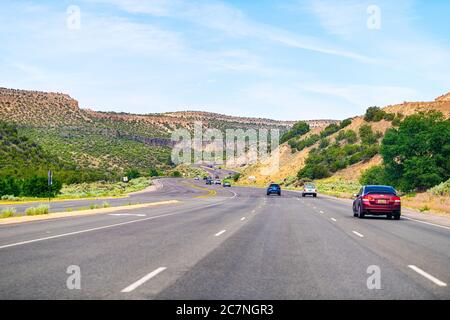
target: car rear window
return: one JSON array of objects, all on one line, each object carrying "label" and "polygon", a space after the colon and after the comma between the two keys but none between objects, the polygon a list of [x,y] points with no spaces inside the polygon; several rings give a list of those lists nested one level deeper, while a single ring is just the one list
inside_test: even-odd
[{"label": "car rear window", "polygon": [[367,194],[396,194],[396,192],[394,188],[387,186],[368,186],[370,187],[366,187],[365,192]]},{"label": "car rear window", "polygon": [[268,187],[273,188],[279,188],[279,185],[277,184],[272,184]]},{"label": "car rear window", "polygon": [[311,188],[315,189],[315,185],[311,184],[306,184],[305,187],[307,188]]}]

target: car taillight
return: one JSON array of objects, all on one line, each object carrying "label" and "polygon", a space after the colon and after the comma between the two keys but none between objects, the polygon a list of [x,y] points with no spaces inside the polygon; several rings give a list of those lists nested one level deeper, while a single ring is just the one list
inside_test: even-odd
[{"label": "car taillight", "polygon": [[363,202],[370,202],[374,200],[373,197],[366,195],[367,196],[363,196],[362,199]]},{"label": "car taillight", "polygon": [[394,196],[396,197],[392,197],[391,200],[392,201],[397,204],[400,204],[401,202],[401,201],[400,197]]}]

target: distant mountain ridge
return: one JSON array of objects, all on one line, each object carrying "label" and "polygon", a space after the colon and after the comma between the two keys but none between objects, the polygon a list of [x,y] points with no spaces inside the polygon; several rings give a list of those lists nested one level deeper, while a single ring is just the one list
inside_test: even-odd
[{"label": "distant mountain ridge", "polygon": [[[227,129],[279,129],[281,134],[290,129],[296,121],[283,121],[259,118],[238,117],[199,111],[191,111],[145,114],[137,114],[110,112],[103,112],[80,108],[78,101],[63,93],[57,93],[0,88],[0,120],[17,125],[21,133],[37,143],[50,155],[82,168],[90,168],[118,172],[122,172],[130,167],[145,170],[150,167],[162,167],[170,165],[170,151],[173,143],[170,139],[171,133],[178,128],[193,130],[195,121],[201,121],[204,128],[216,128],[223,131]],[[338,121],[330,120],[309,120],[311,127],[321,127]]]},{"label": "distant mountain ridge", "polygon": [[[78,101],[65,94],[0,88],[0,117],[19,124],[35,125],[39,126],[46,125],[53,126],[63,124],[69,126],[82,124],[86,122],[124,121],[129,122],[136,122],[154,126],[154,136],[165,135],[180,127],[191,129],[194,121],[202,121],[207,127],[211,127],[215,124],[222,123],[219,125],[229,124],[233,127],[254,128],[265,126],[272,128],[277,128],[284,131],[289,129],[297,121],[285,121],[248,117],[239,117],[201,111],[184,111],[161,113],[138,114],[111,112],[102,112],[89,109],[83,109],[79,107]],[[313,127],[327,125],[338,121],[326,119],[328,120],[306,120]]]}]

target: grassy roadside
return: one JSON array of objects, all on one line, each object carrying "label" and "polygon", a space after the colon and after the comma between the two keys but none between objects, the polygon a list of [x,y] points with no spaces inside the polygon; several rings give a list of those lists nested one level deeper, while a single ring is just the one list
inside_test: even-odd
[{"label": "grassy roadside", "polygon": [[181,202],[177,200],[168,200],[164,201],[145,203],[129,204],[124,206],[110,207],[86,208],[82,208],[73,212],[61,212],[32,214],[26,215],[4,217],[4,219],[0,219],[0,225],[16,224],[19,223],[35,221],[54,219],[71,217],[91,215],[118,212],[122,211],[127,208],[135,209],[139,209],[146,208],[163,205],[176,204]]},{"label": "grassy roadside", "polygon": [[[127,183],[119,182],[115,183],[107,182],[100,182],[76,184],[72,185],[67,185],[62,188],[61,193],[55,198],[50,201],[54,202],[72,200],[87,200],[92,199],[115,198],[125,197],[129,193],[140,191],[152,185],[152,182],[149,178],[143,177],[141,178],[134,179]],[[41,202],[48,199],[38,198],[22,197],[20,198],[14,198],[10,200],[0,200],[0,205],[6,205],[23,204],[37,202]]]}]

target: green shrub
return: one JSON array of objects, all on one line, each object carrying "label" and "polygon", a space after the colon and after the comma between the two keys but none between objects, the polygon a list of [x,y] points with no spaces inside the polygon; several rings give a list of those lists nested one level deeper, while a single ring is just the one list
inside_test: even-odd
[{"label": "green shrub", "polygon": [[107,202],[105,202],[107,201],[103,202],[102,207],[104,208],[108,208],[112,206]]},{"label": "green shrub", "polygon": [[125,174],[125,176],[127,176],[129,180],[135,179],[140,177],[141,175],[139,171],[140,170],[134,169],[129,169]]},{"label": "green shrub", "polygon": [[364,117],[364,120],[368,122],[378,122],[384,119],[384,120],[388,121],[392,121],[394,120],[396,116],[395,114],[387,113],[378,107],[371,107],[367,109],[367,110]]},{"label": "green shrub", "polygon": [[291,148],[294,148],[298,150],[296,151],[301,151],[308,147],[312,146],[320,140],[320,136],[315,134],[316,135],[311,135],[311,136],[303,140],[301,140],[292,145]]},{"label": "green shrub", "polygon": [[10,201],[20,201],[20,198],[18,197],[16,197],[12,195],[5,195],[1,197],[1,200]]},{"label": "green shrub", "polygon": [[366,146],[361,152],[362,160],[364,161],[372,159],[373,157],[379,153],[380,149],[379,145],[369,145],[371,146]]},{"label": "green shrub", "polygon": [[395,114],[387,113],[384,116],[384,120],[392,122],[394,120],[396,116]]},{"label": "green shrub", "polygon": [[299,171],[297,176],[299,180],[300,179],[308,178],[311,179],[320,179],[329,177],[331,175],[328,169],[325,165],[321,164],[314,164],[312,165],[306,165],[303,169]]},{"label": "green shrub", "polygon": [[349,130],[345,132],[345,138],[347,141],[347,143],[352,144],[356,143],[357,139],[357,135],[355,131],[351,130]]},{"label": "green shrub", "polygon": [[345,139],[345,131],[340,131],[337,135],[335,139],[337,140],[335,141],[341,141]]},{"label": "green shrub", "polygon": [[16,213],[17,212],[15,208],[5,208],[7,209],[3,209],[0,213],[0,218],[7,218],[14,217],[14,216]]},{"label": "green shrub", "polygon": [[21,192],[21,185],[20,181],[13,177],[9,176],[10,177],[0,178],[0,196],[10,196],[14,197],[15,196],[19,196]]},{"label": "green shrub", "polygon": [[156,169],[155,168],[151,168],[149,171],[149,176],[152,177],[156,177],[160,176],[160,172]]},{"label": "green shrub", "polygon": [[45,215],[49,213],[49,206],[47,205],[40,205],[37,207],[33,207],[26,209],[25,214],[28,216]]},{"label": "green shrub", "polygon": [[383,166],[375,166],[370,168],[363,172],[362,176],[360,177],[359,182],[363,185],[383,185],[388,184],[386,175],[385,170]]},{"label": "green shrub", "polygon": [[350,144],[354,144],[357,140],[357,134],[352,130],[348,130],[346,131],[340,131],[336,137],[336,141],[340,141],[345,140]]},{"label": "green shrub", "polygon": [[280,141],[281,144],[288,141],[293,138],[299,136],[303,135],[309,132],[310,128],[309,124],[303,121],[299,122],[297,122],[292,128],[292,129],[283,134]]},{"label": "green shrub", "polygon": [[438,196],[445,196],[450,195],[450,179],[428,190],[431,193]]},{"label": "green shrub", "polygon": [[58,180],[54,180],[52,186],[48,186],[48,177],[41,177],[35,176],[24,180],[22,187],[22,195],[32,197],[48,198],[52,198],[56,196],[60,192],[62,185]]},{"label": "green shrub", "polygon": [[175,170],[172,174],[172,177],[178,178],[182,176],[181,172],[180,172],[176,170],[176,172]]},{"label": "green shrub", "polygon": [[330,143],[329,139],[323,138],[325,139],[321,139],[319,146],[320,149],[324,149],[328,147],[330,144]]},{"label": "green shrub", "polygon": [[233,175],[233,179],[235,183],[236,182],[240,179],[241,175],[240,173],[237,173]]},{"label": "green shrub", "polygon": [[340,127],[336,124],[329,124],[320,134],[320,136],[323,138],[327,137],[335,133],[340,130]]},{"label": "green shrub", "polygon": [[372,127],[369,125],[364,125],[360,127],[359,132],[360,137],[363,144],[367,144],[369,145],[377,143],[378,141],[382,136],[383,135],[379,132],[375,133],[372,131]]},{"label": "green shrub", "polygon": [[378,107],[369,107],[366,111],[364,118],[365,121],[370,122],[377,122],[381,121],[384,117],[386,113]]},{"label": "green shrub", "polygon": [[342,121],[339,127],[340,127],[340,129],[346,128],[348,126],[352,123],[352,119],[348,118],[350,119],[346,119]]},{"label": "green shrub", "polygon": [[424,191],[449,179],[450,177],[450,149],[449,145],[450,137],[450,120],[443,117],[442,113],[436,112],[423,113],[415,114],[404,119],[398,128],[392,128],[388,130],[382,142],[381,152],[385,165],[386,170],[392,184],[401,190],[407,192],[415,190]]}]

